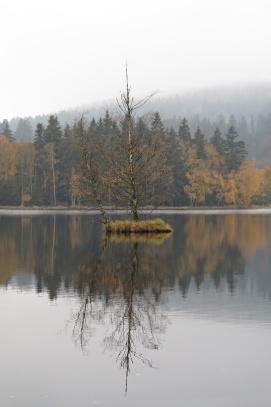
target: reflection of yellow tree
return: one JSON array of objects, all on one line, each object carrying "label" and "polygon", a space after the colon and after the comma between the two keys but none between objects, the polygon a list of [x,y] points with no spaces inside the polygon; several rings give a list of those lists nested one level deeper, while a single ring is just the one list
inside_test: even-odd
[{"label": "reflection of yellow tree", "polygon": [[5,285],[12,274],[17,268],[18,264],[18,254],[14,239],[10,236],[6,236],[1,238],[0,247],[0,285]]},{"label": "reflection of yellow tree", "polygon": [[74,259],[74,253],[80,251],[82,246],[82,241],[80,237],[83,222],[81,216],[71,216],[67,218],[65,222],[61,222],[62,217],[52,216],[44,218],[24,215],[20,217],[0,217],[0,284],[7,284],[13,273],[17,273],[34,272],[37,278],[37,285],[39,290],[44,286],[49,286],[50,295],[55,296],[62,280],[68,288],[70,282],[65,274],[71,273],[74,269],[72,262]]},{"label": "reflection of yellow tree", "polygon": [[[257,247],[265,247],[268,241],[267,230],[262,227],[262,223],[256,222],[253,216],[245,216],[234,214],[216,216],[202,215],[196,216],[192,215],[187,218],[184,229],[186,237],[182,255],[179,262],[179,274],[183,276],[191,273],[194,274],[198,273],[200,268],[203,275],[215,273],[221,267],[225,272],[229,272],[231,266],[233,272],[243,272],[244,262],[249,256],[252,256]],[[227,260],[230,261],[230,256],[232,260],[232,266],[228,265]]]},{"label": "reflection of yellow tree", "polygon": [[32,229],[32,219],[29,217],[21,217],[14,221],[11,225],[5,222],[4,218],[0,224],[1,231],[0,238],[0,284],[6,284],[11,276],[14,272],[25,272],[25,270],[34,270],[34,249]]}]

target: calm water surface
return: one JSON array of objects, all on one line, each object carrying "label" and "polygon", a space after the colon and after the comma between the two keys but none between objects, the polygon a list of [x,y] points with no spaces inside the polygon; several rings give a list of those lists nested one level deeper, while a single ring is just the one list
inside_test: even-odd
[{"label": "calm water surface", "polygon": [[175,232],[165,239],[121,240],[104,240],[101,224],[94,221],[95,215],[20,214],[0,214],[0,328],[1,336],[0,405],[4,407],[81,407],[96,406],[189,407],[268,406],[271,400],[271,211],[246,212],[165,214],[159,215],[173,226]]}]

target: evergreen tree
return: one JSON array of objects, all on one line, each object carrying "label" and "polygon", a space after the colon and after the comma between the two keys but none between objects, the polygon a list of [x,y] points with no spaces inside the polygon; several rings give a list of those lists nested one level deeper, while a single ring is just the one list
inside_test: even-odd
[{"label": "evergreen tree", "polygon": [[147,124],[146,123],[143,119],[142,117],[139,117],[136,123],[136,130],[139,134],[143,134],[147,132],[148,132]]},{"label": "evergreen tree", "polygon": [[57,165],[58,175],[58,198],[61,202],[65,202],[67,206],[71,201],[72,192],[71,194],[72,176],[75,166],[74,142],[73,137],[73,132],[71,127],[67,123],[64,128],[62,141],[61,142],[61,154],[59,158],[59,161]]},{"label": "evergreen tree", "polygon": [[112,120],[109,114],[108,110],[106,110],[104,118],[102,119],[103,123],[102,130],[103,128],[103,135],[107,136],[111,134],[112,130]]},{"label": "evergreen tree", "polygon": [[33,129],[31,124],[28,118],[23,119],[21,118],[18,123],[17,126],[15,133],[15,136],[16,140],[21,141],[32,141],[33,137]]},{"label": "evergreen tree", "polygon": [[211,121],[205,117],[203,117],[202,121],[201,119],[200,127],[202,131],[206,136],[207,134],[207,138],[210,138],[210,136],[213,132],[214,130],[213,122],[212,124]]},{"label": "evergreen tree", "polygon": [[205,137],[203,133],[201,131],[199,127],[198,127],[194,136],[193,142],[196,146],[197,150],[197,156],[199,159],[203,159],[206,158],[205,149],[204,150],[205,144]]},{"label": "evergreen tree", "polygon": [[187,147],[183,141],[179,137],[176,133],[172,126],[168,132],[167,130],[167,147],[168,163],[172,170],[173,181],[172,184],[172,200],[171,204],[174,206],[178,206],[187,204],[186,194],[184,192],[184,187],[187,181],[185,174],[186,170],[185,171],[186,153]]},{"label": "evergreen tree", "polygon": [[5,118],[3,121],[3,129],[2,134],[6,137],[8,141],[13,142],[15,141],[15,137],[14,139],[13,134],[10,128],[9,123]]},{"label": "evergreen tree", "polygon": [[161,132],[163,133],[164,131],[164,126],[160,115],[159,112],[155,112],[154,115],[153,119],[151,123],[151,129],[152,131]]},{"label": "evergreen tree", "polygon": [[103,117],[100,117],[96,125],[96,132],[97,136],[102,136],[104,133],[104,122],[102,118]]},{"label": "evergreen tree", "polygon": [[248,127],[246,119],[243,115],[238,123],[238,125],[237,129],[240,137],[244,140],[244,139],[248,139],[249,135]]},{"label": "evergreen tree", "polygon": [[58,121],[58,117],[53,115],[52,114],[49,118],[47,126],[45,130],[44,131],[44,141],[46,144],[49,143],[54,143],[56,147],[60,144],[62,133],[61,127]]},{"label": "evergreen tree", "polygon": [[165,140],[165,132],[164,125],[163,123],[160,115],[159,112],[155,112],[151,123],[151,127],[150,134],[148,131],[145,135],[145,137],[146,137],[151,134],[156,134],[156,136],[159,140],[160,142],[164,142]]},{"label": "evergreen tree", "polygon": [[44,167],[46,175],[47,180],[46,185],[46,202],[52,205],[56,205],[58,199],[59,187],[60,186],[59,179],[59,175],[61,170],[62,164],[62,131],[57,116],[51,115],[49,118],[47,126],[44,131],[44,142],[45,144],[43,148],[44,158]]},{"label": "evergreen tree", "polygon": [[32,202],[37,205],[42,205],[45,203],[44,198],[44,193],[43,189],[44,183],[44,158],[43,154],[44,140],[44,127],[42,123],[37,123],[36,129],[34,135],[34,145],[36,152],[36,157],[35,176],[33,192]]},{"label": "evergreen tree", "polygon": [[237,131],[234,126],[230,126],[226,135],[225,146],[225,159],[228,171],[229,172],[233,171],[237,171],[241,166],[244,159],[247,153],[245,147],[245,142],[241,140],[240,141],[236,141],[236,140],[239,136],[238,132]]},{"label": "evergreen tree", "polygon": [[181,139],[187,142],[191,142],[191,135],[187,120],[185,117],[184,118],[181,123],[179,129],[178,134]]},{"label": "evergreen tree", "polygon": [[224,156],[224,141],[222,137],[221,133],[218,127],[216,127],[216,128],[213,135],[210,140],[211,144],[215,147],[218,153],[222,156]]},{"label": "evergreen tree", "polygon": [[34,145],[36,150],[39,151],[41,150],[44,145],[44,127],[42,123],[38,123],[36,127],[36,129],[34,135]]}]

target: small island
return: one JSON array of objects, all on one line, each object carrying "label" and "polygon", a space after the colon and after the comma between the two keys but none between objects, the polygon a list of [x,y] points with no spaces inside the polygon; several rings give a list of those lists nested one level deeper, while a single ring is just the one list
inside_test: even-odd
[{"label": "small island", "polygon": [[111,234],[152,234],[169,233],[173,232],[173,230],[170,225],[169,225],[159,218],[152,220],[132,221],[126,220],[122,220],[110,221],[106,226],[106,233],[110,235]]}]

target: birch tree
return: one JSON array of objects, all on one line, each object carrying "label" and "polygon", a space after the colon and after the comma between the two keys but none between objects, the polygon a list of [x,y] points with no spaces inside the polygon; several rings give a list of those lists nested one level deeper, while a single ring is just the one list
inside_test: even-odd
[{"label": "birch tree", "polygon": [[110,142],[110,154],[106,156],[106,160],[111,176],[111,183],[112,193],[117,203],[123,207],[127,207],[135,221],[139,221],[139,208],[143,206],[150,205],[156,206],[164,202],[169,198],[172,181],[171,168],[167,163],[166,144],[162,132],[154,127],[150,128],[152,116],[148,115],[143,118],[145,125],[136,126],[136,116],[138,109],[147,103],[150,98],[155,94],[153,93],[136,102],[131,94],[131,89],[129,84],[127,66],[126,68],[126,88],[117,101],[120,115],[114,120],[112,120],[113,132]]}]

